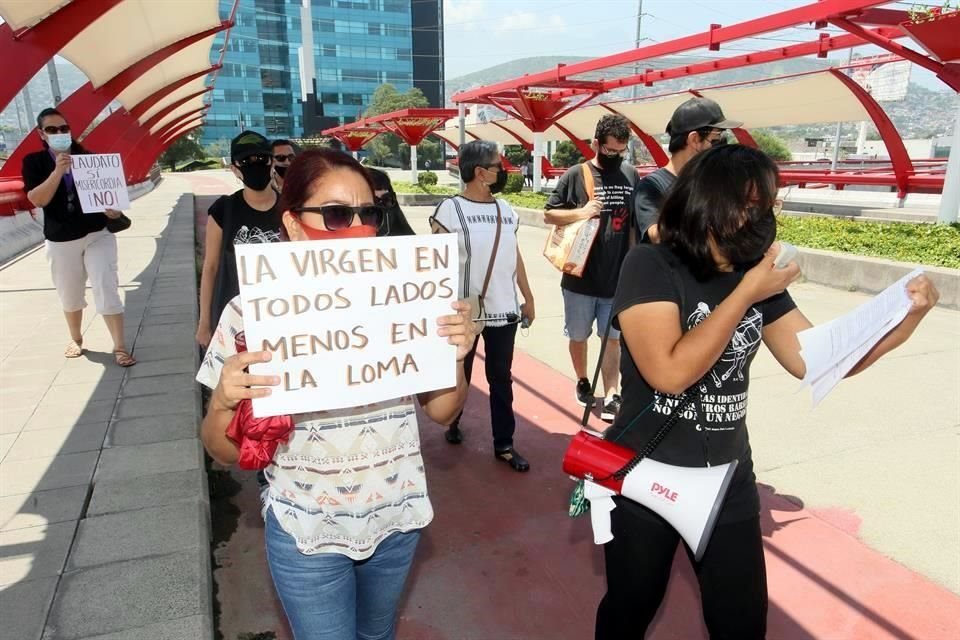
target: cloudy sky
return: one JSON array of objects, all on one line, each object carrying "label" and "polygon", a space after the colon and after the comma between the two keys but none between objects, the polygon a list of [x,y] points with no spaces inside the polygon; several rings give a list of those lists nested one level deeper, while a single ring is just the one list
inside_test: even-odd
[{"label": "cloudy sky", "polygon": [[[638,0],[444,0],[446,78],[453,78],[518,58],[541,55],[576,56],[600,56],[627,50],[634,46]],[[650,39],[647,44],[705,31],[712,22],[727,25],[807,4],[813,0],[643,0],[642,36]],[[807,27],[776,33],[761,39],[743,40],[726,47],[717,55],[773,48],[816,39],[816,32]],[[881,53],[878,48],[861,47],[855,51],[866,55]],[[914,79],[925,83],[914,66]],[[906,9],[910,4],[905,2],[899,8]]]}]

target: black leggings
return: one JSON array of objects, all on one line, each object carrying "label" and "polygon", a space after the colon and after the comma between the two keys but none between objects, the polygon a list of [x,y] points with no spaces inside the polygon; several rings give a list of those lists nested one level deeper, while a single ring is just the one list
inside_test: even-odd
[{"label": "black leggings", "polygon": [[[614,539],[605,545],[607,591],[598,608],[595,639],[600,640],[631,640],[643,638],[660,605],[665,594],[679,537],[675,530],[661,518],[652,519],[649,511],[628,499],[616,498],[617,506],[611,514]],[[689,547],[686,553],[696,572],[703,604],[703,615],[711,640],[762,640],[765,636],[768,600],[759,516],[748,520],[717,525],[701,562],[695,563]]]}]

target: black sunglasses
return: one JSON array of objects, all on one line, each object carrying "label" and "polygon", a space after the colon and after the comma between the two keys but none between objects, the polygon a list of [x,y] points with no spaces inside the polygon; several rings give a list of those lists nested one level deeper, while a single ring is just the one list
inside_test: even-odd
[{"label": "black sunglasses", "polygon": [[60,133],[62,134],[71,132],[70,124],[62,124],[64,125],[57,126],[49,125],[42,128],[43,131],[48,134],[55,134]]},{"label": "black sunglasses", "polygon": [[284,162],[291,161],[297,156],[292,153],[290,154],[277,154],[273,155],[273,159],[277,162]]},{"label": "black sunglasses", "polygon": [[242,167],[252,164],[270,164],[270,156],[263,154],[253,154],[236,161],[235,166]]},{"label": "black sunglasses", "polygon": [[291,209],[295,213],[301,214],[307,212],[321,215],[327,230],[334,231],[342,230],[351,226],[355,217],[359,217],[362,224],[380,229],[386,218],[384,207],[378,204],[354,207],[346,205],[327,205],[319,207],[299,207]]}]

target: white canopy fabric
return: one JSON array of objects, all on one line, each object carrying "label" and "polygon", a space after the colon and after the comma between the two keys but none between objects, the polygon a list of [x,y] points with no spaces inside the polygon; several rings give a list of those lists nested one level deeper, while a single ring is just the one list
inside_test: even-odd
[{"label": "white canopy fabric", "polygon": [[[146,98],[160,89],[176,81],[210,67],[210,53],[213,42],[215,36],[211,36],[185,48],[154,67],[151,72],[139,78],[123,91],[117,98],[126,109],[130,110]],[[174,101],[168,96],[161,101],[160,108]]]},{"label": "white canopy fabric", "polygon": [[190,35],[215,27],[221,23],[218,0],[195,0],[172,2],[153,0],[124,0],[73,39],[60,53],[84,72],[96,89],[121,71],[146,56]]},{"label": "white canopy fabric", "polygon": [[[853,93],[830,72],[826,71],[765,83],[698,91],[702,95],[718,102],[729,119],[744,121],[744,128],[752,128],[825,122],[870,120],[869,114]],[[676,107],[693,96],[689,92],[637,101],[606,103],[610,109],[625,116],[643,131],[653,136],[664,133],[666,125]],[[597,121],[610,111],[604,106],[594,104],[572,111],[557,122],[577,138],[587,140],[593,137]],[[482,138],[505,144],[518,144],[517,140],[491,123],[466,125],[466,131]],[[533,144],[533,133],[520,119],[509,118],[495,121],[516,133],[529,144]],[[435,134],[456,144],[460,138],[455,119]],[[570,138],[554,125],[545,132],[544,141],[561,141]]]},{"label": "white canopy fabric", "polygon": [[170,140],[178,136],[187,130],[197,126],[202,122],[203,117],[198,115],[197,117],[183,124],[170,134],[163,137],[164,140]]},{"label": "white canopy fabric", "polygon": [[166,106],[204,89],[206,86],[207,77],[199,77],[189,82],[171,93],[145,112],[139,119],[139,123],[143,124]]},{"label": "white canopy fabric", "polygon": [[14,31],[35,25],[60,8],[70,2],[70,0],[0,0],[0,15],[11,27]]},{"label": "white canopy fabric", "polygon": [[178,118],[186,114],[205,106],[201,95],[190,100],[179,106],[162,118],[151,128],[150,133],[153,134]]}]

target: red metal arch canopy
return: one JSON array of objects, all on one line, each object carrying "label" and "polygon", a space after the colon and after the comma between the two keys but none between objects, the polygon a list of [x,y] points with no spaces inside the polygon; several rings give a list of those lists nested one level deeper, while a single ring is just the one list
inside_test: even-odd
[{"label": "red metal arch canopy", "polygon": [[329,135],[339,140],[352,152],[360,151],[363,147],[379,135],[385,131],[383,129],[363,128],[356,128],[337,132],[330,130],[325,131],[323,135]]},{"label": "red metal arch canopy", "polygon": [[[325,130],[321,134],[334,137],[349,145],[341,136],[358,131],[364,132],[393,133],[411,146],[417,146],[427,136],[444,125],[446,121],[458,115],[458,109],[432,108],[408,108],[377,116],[368,117],[349,124]],[[361,147],[376,136],[371,137],[360,144]]]}]

